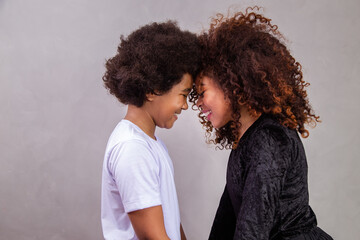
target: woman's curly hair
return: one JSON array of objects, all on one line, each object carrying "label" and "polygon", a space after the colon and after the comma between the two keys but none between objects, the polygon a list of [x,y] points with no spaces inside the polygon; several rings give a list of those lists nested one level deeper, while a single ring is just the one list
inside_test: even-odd
[{"label": "woman's curly hair", "polygon": [[121,37],[121,42],[117,49],[117,54],[106,62],[106,71],[103,77],[104,84],[111,94],[115,95],[119,101],[125,104],[130,104],[141,107],[146,99],[146,94],[152,93],[160,95],[167,92],[175,85],[181,81],[183,74],[188,73],[195,78],[200,62],[200,49],[199,42],[195,34],[185,31],[180,30],[175,21],[169,21],[164,23],[153,23],[142,27],[130,34],[127,38]]},{"label": "woman's curly hair", "polygon": [[[305,88],[310,84],[303,80],[301,65],[292,56],[284,44],[279,40],[284,38],[278,31],[278,27],[271,24],[271,20],[258,13],[259,7],[253,8],[247,8],[245,12],[237,12],[234,16],[226,18],[223,14],[218,14],[213,18],[208,33],[203,33],[199,38],[202,51],[202,64],[198,78],[205,76],[212,78],[219,86],[231,102],[232,114],[232,119],[236,119],[215,130],[215,139],[208,142],[220,144],[220,148],[236,148],[239,139],[240,119],[240,108],[246,106],[252,116],[258,116],[263,113],[270,114],[284,126],[298,131],[305,139],[309,134],[303,124],[311,124],[315,126],[316,122],[320,122],[319,117],[315,115],[308,101]],[[201,112],[199,113],[200,121],[206,130],[207,139],[209,139],[214,128]],[[194,84],[194,88],[190,95],[190,101],[195,105],[199,97]]]}]

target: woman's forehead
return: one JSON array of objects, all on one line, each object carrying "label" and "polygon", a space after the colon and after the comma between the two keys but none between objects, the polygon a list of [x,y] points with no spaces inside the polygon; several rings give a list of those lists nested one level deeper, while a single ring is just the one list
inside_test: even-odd
[{"label": "woman's forehead", "polygon": [[205,76],[199,76],[201,77],[197,77],[195,83],[196,87],[200,87],[210,85],[214,83],[214,81],[211,77]]},{"label": "woman's forehead", "polygon": [[195,82],[195,87],[197,91],[203,86],[203,76],[200,76],[196,77],[194,84]]}]

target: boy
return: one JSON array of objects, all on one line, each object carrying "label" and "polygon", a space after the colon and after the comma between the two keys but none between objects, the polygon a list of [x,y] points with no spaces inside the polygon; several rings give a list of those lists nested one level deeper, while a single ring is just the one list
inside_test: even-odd
[{"label": "boy", "polygon": [[199,62],[198,56],[200,52],[196,36],[189,32],[181,31],[174,22],[169,21],[165,23],[154,23],[142,27],[131,34],[127,38],[121,37],[121,42],[118,48],[117,55],[106,62],[106,72],[103,78],[106,87],[121,103],[129,105],[125,118],[121,120],[112,133],[107,144],[103,165],[101,214],[104,239],[170,239],[175,240],[186,239],[181,227],[178,203],[173,174],[173,165],[166,148],[162,141],[155,134],[156,126],[169,129],[177,119],[177,115],[188,108],[187,97],[192,87],[193,79],[196,74]]}]

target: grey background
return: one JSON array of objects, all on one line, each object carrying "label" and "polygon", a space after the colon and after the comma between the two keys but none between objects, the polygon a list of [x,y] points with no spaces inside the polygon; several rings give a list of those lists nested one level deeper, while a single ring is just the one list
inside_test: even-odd
[{"label": "grey background", "polygon": [[[119,41],[120,33],[126,35],[140,26],[155,21],[175,19],[182,28],[199,33],[210,24],[209,18],[218,12],[226,13],[231,5],[243,10],[245,6],[257,4],[265,7],[264,14],[271,18],[288,40],[288,45],[296,59],[303,65],[305,79],[311,83],[308,92],[313,107],[324,121],[310,132],[310,137],[303,141],[307,152],[309,168],[310,203],[317,215],[319,225],[336,239],[358,239],[360,234],[360,183],[358,151],[360,146],[359,129],[360,116],[359,112],[360,38],[359,18],[360,2],[356,0],[298,0],[246,1],[214,0],[210,1],[130,0],[64,0],[60,1],[38,0],[27,1],[13,0],[0,0],[0,220],[0,239],[12,240],[33,239],[61,240],[66,239],[102,239],[100,219],[100,200],[101,170],[104,151],[109,134],[120,119],[124,116],[126,109],[105,91],[102,85],[105,59],[114,55]],[[183,224],[189,240],[199,240],[207,238],[225,180],[226,163],[229,151],[216,151],[213,146],[205,144],[203,131],[194,112],[189,110],[182,114],[172,130],[157,130],[158,134],[166,143],[174,162],[177,188]]]}]

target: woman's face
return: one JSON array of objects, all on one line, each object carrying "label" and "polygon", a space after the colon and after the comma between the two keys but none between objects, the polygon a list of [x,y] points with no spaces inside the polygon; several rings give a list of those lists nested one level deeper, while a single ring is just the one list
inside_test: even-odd
[{"label": "woman's face", "polygon": [[201,78],[196,80],[196,84],[198,93],[198,99],[196,104],[200,109],[202,113],[206,115],[207,120],[210,121],[215,128],[221,128],[231,120],[232,120],[232,112],[231,107],[230,100],[225,96],[223,91],[213,79],[205,76]]}]

